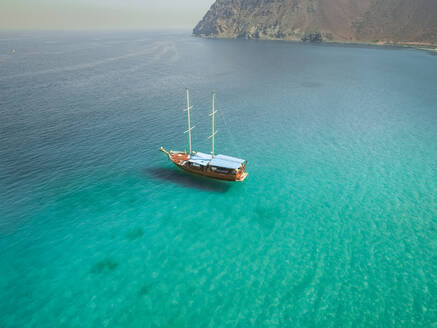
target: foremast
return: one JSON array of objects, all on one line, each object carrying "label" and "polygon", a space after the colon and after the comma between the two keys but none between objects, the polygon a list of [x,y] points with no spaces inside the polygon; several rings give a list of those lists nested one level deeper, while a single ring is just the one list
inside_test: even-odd
[{"label": "foremast", "polygon": [[215,113],[217,112],[215,109],[215,92],[212,92],[212,111],[210,115],[208,115],[212,117],[212,134],[208,137],[211,138],[212,138],[212,151],[211,153],[214,158],[214,147],[215,135],[217,132],[215,129]]},{"label": "foremast", "polygon": [[186,88],[186,96],[187,108],[183,111],[187,111],[188,125],[188,130],[184,132],[187,133],[188,133],[189,153],[190,154],[192,153],[191,138],[191,130],[195,128],[195,126],[191,127],[191,124],[190,111],[192,108],[192,106],[190,106],[190,101],[189,90],[190,89]]}]

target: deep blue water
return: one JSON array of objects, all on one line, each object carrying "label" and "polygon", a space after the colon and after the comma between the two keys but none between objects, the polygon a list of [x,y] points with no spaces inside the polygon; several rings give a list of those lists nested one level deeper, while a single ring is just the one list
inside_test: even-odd
[{"label": "deep blue water", "polygon": [[[435,327],[437,320],[437,57],[427,52],[408,49],[233,40],[206,40],[191,37],[187,31],[148,31],[108,32],[0,32],[0,327]],[[182,150],[187,149],[184,88],[190,87],[193,106],[193,149],[208,152],[210,92],[217,92],[217,152],[247,159],[249,176],[244,183],[231,184],[191,176],[177,170],[159,150],[160,146]]]}]

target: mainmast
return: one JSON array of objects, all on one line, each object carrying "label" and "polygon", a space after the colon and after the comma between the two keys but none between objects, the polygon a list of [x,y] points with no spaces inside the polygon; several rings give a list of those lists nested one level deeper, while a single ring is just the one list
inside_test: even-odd
[{"label": "mainmast", "polygon": [[192,106],[190,106],[189,90],[190,89],[186,88],[186,94],[187,108],[184,110],[187,111],[188,121],[188,130],[184,132],[186,133],[188,132],[189,151],[189,155],[190,154],[192,153],[191,140],[191,131],[194,127],[195,126],[191,127],[190,115],[190,111],[192,108]]},{"label": "mainmast", "polygon": [[212,134],[208,137],[211,138],[212,138],[212,151],[211,153],[213,157],[214,155],[214,137],[217,132],[216,130],[215,132],[215,113],[218,111],[215,111],[215,92],[212,92],[212,111],[210,115],[208,116],[212,116]]}]

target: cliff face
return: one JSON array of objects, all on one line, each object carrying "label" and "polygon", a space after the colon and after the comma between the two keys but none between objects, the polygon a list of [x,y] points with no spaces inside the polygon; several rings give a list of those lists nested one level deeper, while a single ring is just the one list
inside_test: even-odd
[{"label": "cliff face", "polygon": [[192,32],[198,36],[232,38],[302,40],[322,39],[326,41],[351,42],[377,42],[437,44],[437,0],[217,0]]}]

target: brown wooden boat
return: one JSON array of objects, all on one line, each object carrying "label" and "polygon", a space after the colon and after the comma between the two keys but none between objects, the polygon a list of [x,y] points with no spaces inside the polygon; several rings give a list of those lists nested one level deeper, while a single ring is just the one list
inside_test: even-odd
[{"label": "brown wooden boat", "polygon": [[247,164],[246,160],[224,155],[215,155],[214,150],[214,137],[217,132],[215,129],[215,122],[214,122],[216,110],[215,109],[215,93],[212,94],[212,111],[210,115],[212,118],[212,135],[208,138],[212,138],[212,150],[211,154],[207,154],[199,152],[192,151],[191,144],[191,130],[195,127],[191,127],[190,114],[190,110],[191,108],[189,98],[189,89],[186,90],[187,100],[188,130],[185,132],[188,133],[189,153],[178,151],[168,151],[161,147],[160,150],[168,155],[169,159],[178,167],[187,172],[215,179],[231,181],[244,181],[248,174],[245,170]]}]

